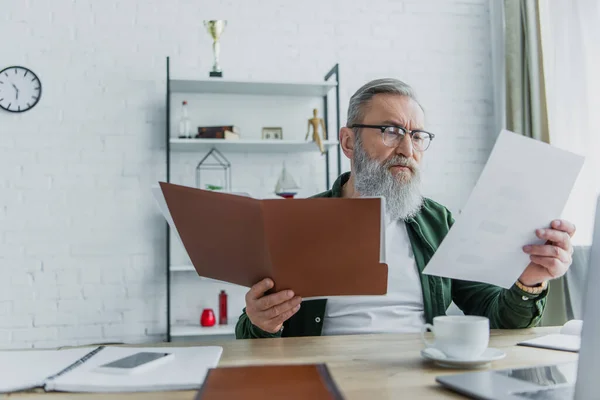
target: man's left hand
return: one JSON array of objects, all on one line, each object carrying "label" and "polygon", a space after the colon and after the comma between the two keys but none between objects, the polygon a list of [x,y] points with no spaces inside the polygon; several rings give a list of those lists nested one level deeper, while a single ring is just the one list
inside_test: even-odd
[{"label": "man's left hand", "polygon": [[560,277],[566,273],[572,262],[573,248],[571,242],[571,238],[574,234],[576,230],[575,226],[570,222],[563,220],[554,220],[550,228],[540,229],[536,230],[536,235],[541,239],[545,239],[546,243],[542,245],[530,245],[524,246],[523,251],[530,255],[531,262],[519,278],[519,281],[526,286],[536,286],[546,281]]}]

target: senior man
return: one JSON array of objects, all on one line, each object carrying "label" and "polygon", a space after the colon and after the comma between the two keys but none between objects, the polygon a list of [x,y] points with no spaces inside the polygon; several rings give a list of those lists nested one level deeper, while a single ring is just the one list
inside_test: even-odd
[{"label": "senior man", "polygon": [[522,250],[530,255],[530,262],[515,284],[509,289],[481,283],[423,275],[422,271],[455,221],[448,209],[421,194],[421,160],[435,136],[424,128],[424,113],[411,87],[396,79],[378,79],[365,84],[350,99],[347,123],[339,132],[341,149],[351,161],[351,170],[338,178],[331,189],[313,197],[334,197],[385,196],[387,213],[386,244],[388,271],[388,291],[384,296],[337,296],[303,301],[290,290],[265,294],[274,284],[269,278],[255,284],[246,294],[246,306],[236,325],[236,338],[257,338],[372,333],[418,332],[425,322],[431,322],[435,316],[444,315],[452,300],[465,314],[489,317],[491,328],[524,328],[536,325],[542,316],[546,300],[548,281],[564,275],[571,263],[572,250],[571,239],[575,231],[574,225],[568,221],[556,220],[536,231],[537,236],[547,241],[542,245],[525,245]]}]

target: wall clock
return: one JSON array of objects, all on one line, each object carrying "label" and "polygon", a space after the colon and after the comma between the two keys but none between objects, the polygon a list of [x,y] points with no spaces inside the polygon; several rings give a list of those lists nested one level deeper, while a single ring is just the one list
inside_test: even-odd
[{"label": "wall clock", "polygon": [[10,112],[18,113],[27,111],[34,107],[39,102],[42,91],[42,85],[37,75],[27,68],[20,66],[11,66],[0,71],[0,108]]}]

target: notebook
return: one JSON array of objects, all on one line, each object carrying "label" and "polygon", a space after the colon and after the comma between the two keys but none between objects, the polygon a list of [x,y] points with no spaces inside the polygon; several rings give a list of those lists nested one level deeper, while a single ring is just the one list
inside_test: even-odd
[{"label": "notebook", "polygon": [[[0,363],[3,367],[0,376],[0,392],[5,393],[40,388],[49,391],[78,392],[136,392],[178,390],[192,390],[200,388],[208,370],[217,366],[222,353],[222,347],[214,346],[203,346],[179,348],[169,347],[100,347],[57,350],[0,351]],[[99,372],[95,368],[139,352],[157,352],[172,353],[173,357],[169,362],[136,374],[122,375]]]},{"label": "notebook", "polygon": [[528,340],[517,343],[518,345],[542,348],[565,351],[575,352],[579,352],[581,341],[582,320],[570,320],[561,329],[559,334],[551,334]]},{"label": "notebook", "polygon": [[160,186],[152,190],[159,208],[181,241],[198,275],[247,287],[252,286],[268,276],[273,279],[275,286],[272,290],[292,289],[297,296],[308,297],[347,295],[382,295],[387,293],[387,266],[385,262],[385,202],[383,198],[364,198],[258,199],[161,182]]},{"label": "notebook", "polygon": [[344,399],[325,364],[307,364],[305,365],[284,365],[228,367],[209,370],[206,380],[196,395],[195,400],[227,400],[231,399],[260,400],[267,398],[293,400],[333,400]]}]

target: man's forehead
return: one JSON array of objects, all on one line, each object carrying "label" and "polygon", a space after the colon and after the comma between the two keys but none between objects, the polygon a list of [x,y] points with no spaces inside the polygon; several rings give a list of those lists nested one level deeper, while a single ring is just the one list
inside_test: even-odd
[{"label": "man's forehead", "polygon": [[424,122],[424,115],[422,110],[418,103],[409,97],[405,96],[385,94],[376,94],[371,100],[365,113],[365,117],[370,119],[375,118],[385,121],[396,121],[399,123],[415,125],[422,125]]}]

